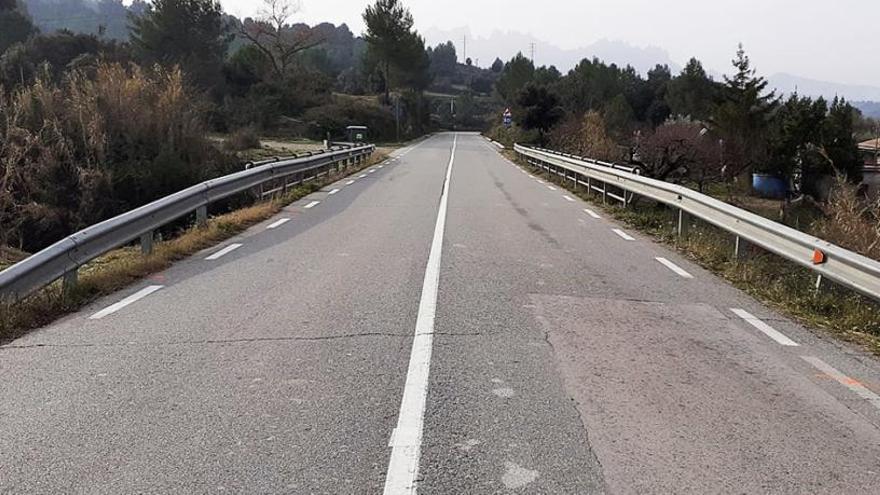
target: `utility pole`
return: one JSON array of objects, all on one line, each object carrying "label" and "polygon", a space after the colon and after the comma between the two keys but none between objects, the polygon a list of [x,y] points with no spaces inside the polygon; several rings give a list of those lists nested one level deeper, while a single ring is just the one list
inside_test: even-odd
[{"label": "utility pole", "polygon": [[465,61],[467,60],[467,37],[465,34],[463,37],[463,56],[462,60]]},{"label": "utility pole", "polygon": [[533,41],[532,43],[531,41],[530,46],[531,60],[534,66],[535,60],[535,49],[536,45]]}]

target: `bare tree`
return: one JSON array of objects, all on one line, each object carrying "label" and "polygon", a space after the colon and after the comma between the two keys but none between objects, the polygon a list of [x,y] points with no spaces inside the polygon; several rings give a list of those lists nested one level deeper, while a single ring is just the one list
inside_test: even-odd
[{"label": "bare tree", "polygon": [[307,27],[300,29],[290,24],[291,19],[300,11],[300,2],[293,0],[263,0],[264,6],[256,19],[247,19],[242,23],[240,31],[241,36],[248,40],[266,56],[271,64],[276,76],[283,77],[299,53],[322,44],[324,40]]}]

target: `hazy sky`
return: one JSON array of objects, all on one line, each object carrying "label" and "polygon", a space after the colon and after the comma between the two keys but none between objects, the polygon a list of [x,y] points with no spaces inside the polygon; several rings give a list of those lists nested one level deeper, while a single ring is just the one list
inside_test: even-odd
[{"label": "hazy sky", "polygon": [[[446,30],[467,27],[476,36],[487,36],[495,30],[529,33],[546,42],[564,48],[578,48],[601,39],[620,40],[639,46],[655,46],[667,50],[673,60],[682,65],[693,55],[718,72],[727,71],[737,43],[743,42],[756,67],[764,76],[783,71],[805,77],[852,84],[880,85],[880,66],[876,52],[880,45],[880,0],[541,0],[404,0],[414,15],[417,30],[424,31],[433,27]],[[300,20],[311,23],[323,21],[348,24],[357,35],[363,31],[362,12],[369,1],[347,0],[302,0]],[[221,0],[227,10],[237,15],[257,13],[261,0]]]}]

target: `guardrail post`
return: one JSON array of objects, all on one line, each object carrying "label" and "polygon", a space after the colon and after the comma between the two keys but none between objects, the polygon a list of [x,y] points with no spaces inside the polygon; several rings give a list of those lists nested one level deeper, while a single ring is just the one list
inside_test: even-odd
[{"label": "guardrail post", "polygon": [[196,209],[196,223],[198,227],[203,227],[207,225],[207,206],[201,206]]},{"label": "guardrail post", "polygon": [[78,282],[78,267],[66,272],[65,272],[62,278],[62,294],[66,296],[70,294],[76,287]]},{"label": "guardrail post", "polygon": [[746,240],[739,236],[735,236],[735,246],[734,257],[736,261],[743,261],[749,258],[750,244]]},{"label": "guardrail post", "polygon": [[682,209],[679,209],[678,220],[678,225],[677,232],[679,237],[687,237],[689,233],[690,229],[690,225],[692,220],[690,215]]},{"label": "guardrail post", "polygon": [[144,234],[140,238],[140,243],[142,254],[147,255],[152,254],[153,250],[154,239],[153,230]]}]

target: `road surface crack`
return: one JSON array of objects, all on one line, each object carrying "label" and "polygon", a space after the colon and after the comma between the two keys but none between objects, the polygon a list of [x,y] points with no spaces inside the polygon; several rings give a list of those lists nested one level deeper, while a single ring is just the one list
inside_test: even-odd
[{"label": "road surface crack", "polygon": [[262,337],[219,339],[202,339],[143,342],[134,341],[117,343],[81,343],[59,344],[43,343],[20,345],[7,345],[0,347],[0,351],[9,350],[44,348],[74,348],[107,347],[172,345],[201,345],[247,343],[302,341],[322,341],[339,340],[369,337],[408,337],[412,334],[403,334],[380,332],[367,332],[336,335],[305,337]]}]

